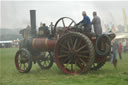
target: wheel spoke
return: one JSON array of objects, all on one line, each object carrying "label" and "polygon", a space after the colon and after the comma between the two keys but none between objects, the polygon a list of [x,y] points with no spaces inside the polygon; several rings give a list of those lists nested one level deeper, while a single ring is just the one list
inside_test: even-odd
[{"label": "wheel spoke", "polygon": [[19,61],[21,58],[21,54],[19,54],[17,58],[18,58]]},{"label": "wheel spoke", "polygon": [[80,39],[76,47],[76,49],[79,48],[80,44],[81,46],[81,41],[83,40]]},{"label": "wheel spoke", "polygon": [[62,21],[64,27],[65,29],[65,24],[63,18]]},{"label": "wheel spoke", "polygon": [[105,49],[105,43],[102,43],[102,47],[104,51]]},{"label": "wheel spoke", "polygon": [[60,45],[64,48],[68,50],[68,48],[62,44],[58,44]]},{"label": "wheel spoke", "polygon": [[89,53],[89,51],[85,50],[87,51],[79,51],[79,53]]},{"label": "wheel spoke", "polygon": [[77,56],[84,58],[88,58],[90,56],[88,56],[77,54]]},{"label": "wheel spoke", "polygon": [[20,62],[21,60],[21,56],[18,56],[18,64],[22,63]]},{"label": "wheel spoke", "polygon": [[107,42],[106,45],[107,47],[111,47],[110,46]]},{"label": "wheel spoke", "polygon": [[82,64],[78,61],[78,65],[79,64],[81,68],[83,68]]},{"label": "wheel spoke", "polygon": [[72,25],[73,21],[69,24],[68,28]]},{"label": "wheel spoke", "polygon": [[87,63],[83,60],[84,59],[79,58],[79,60],[85,64]]},{"label": "wheel spoke", "polygon": [[69,59],[70,60],[66,63],[66,67],[70,64],[71,60]]},{"label": "wheel spoke", "polygon": [[70,57],[66,57],[64,60],[65,63],[69,58]]},{"label": "wheel spoke", "polygon": [[67,42],[68,48],[70,51],[71,49],[69,42]]},{"label": "wheel spoke", "polygon": [[68,55],[61,55],[59,56],[57,57],[59,58],[66,57]]},{"label": "wheel spoke", "polygon": [[76,46],[78,39],[76,39],[74,44],[73,49],[77,48],[76,47]]},{"label": "wheel spoke", "polygon": [[87,44],[85,44],[85,45],[81,47],[77,50],[76,51],[78,52],[87,46]]},{"label": "wheel spoke", "polygon": [[72,48],[73,44],[73,41],[71,37],[69,41],[70,41],[70,45]]},{"label": "wheel spoke", "polygon": [[64,53],[68,54],[69,52],[65,50],[61,50],[62,53]]}]

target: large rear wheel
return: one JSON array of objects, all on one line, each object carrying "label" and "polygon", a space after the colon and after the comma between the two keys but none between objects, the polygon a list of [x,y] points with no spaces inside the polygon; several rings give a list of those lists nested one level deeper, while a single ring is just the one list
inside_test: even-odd
[{"label": "large rear wheel", "polygon": [[89,70],[93,63],[95,58],[95,53],[93,45],[89,38],[85,35],[81,34],[82,33],[70,32],[72,33],[68,33],[61,37],[58,41],[56,45],[55,51],[56,63],[61,70],[65,73],[70,74],[78,74],[86,72]]}]

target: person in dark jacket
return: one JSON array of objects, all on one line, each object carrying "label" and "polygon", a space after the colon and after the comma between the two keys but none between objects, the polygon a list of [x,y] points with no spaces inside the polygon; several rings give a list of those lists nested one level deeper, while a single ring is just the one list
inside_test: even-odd
[{"label": "person in dark jacket", "polygon": [[48,37],[50,32],[48,28],[48,25],[47,27],[45,23],[42,24],[41,22],[39,29],[39,36],[42,37]]},{"label": "person in dark jacket", "polygon": [[95,34],[97,35],[101,35],[102,33],[101,21],[99,17],[98,17],[96,12],[93,12],[93,17],[94,17],[92,21],[92,26],[93,24]]},{"label": "person in dark jacket", "polygon": [[78,23],[77,25],[82,24],[80,25],[84,26],[84,28],[85,32],[91,32],[92,27],[91,26],[91,22],[89,16],[88,17],[85,11],[82,12],[83,20]]}]

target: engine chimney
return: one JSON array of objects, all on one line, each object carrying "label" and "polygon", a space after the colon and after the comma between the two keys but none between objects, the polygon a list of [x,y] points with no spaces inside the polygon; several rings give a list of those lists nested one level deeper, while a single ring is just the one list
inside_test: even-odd
[{"label": "engine chimney", "polygon": [[30,15],[31,27],[31,36],[34,37],[36,36],[36,10],[30,10]]}]

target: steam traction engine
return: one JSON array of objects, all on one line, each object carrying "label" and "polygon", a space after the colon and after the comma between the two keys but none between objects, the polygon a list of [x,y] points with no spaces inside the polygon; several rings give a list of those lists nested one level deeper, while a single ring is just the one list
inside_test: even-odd
[{"label": "steam traction engine", "polygon": [[63,17],[58,20],[55,25],[53,29],[51,29],[51,32],[50,37],[38,37],[36,32],[35,17],[35,10],[31,10],[30,12],[31,18],[31,36],[23,40],[20,44],[20,48],[17,52],[15,58],[15,62],[17,70],[22,73],[29,72],[32,66],[32,62],[33,60],[35,64],[37,62],[41,68],[46,69],[50,68],[52,65],[54,61],[54,57],[57,65],[64,73],[71,74],[79,74],[88,72],[90,70],[97,70],[102,67],[105,63],[106,61],[106,57],[110,54],[111,48],[111,40],[114,39],[115,35],[115,34],[110,32],[108,33],[103,34],[99,36],[97,36],[93,33],[89,33],[85,32],[82,26],[77,26],[75,22],[75,21],[68,17]]}]

